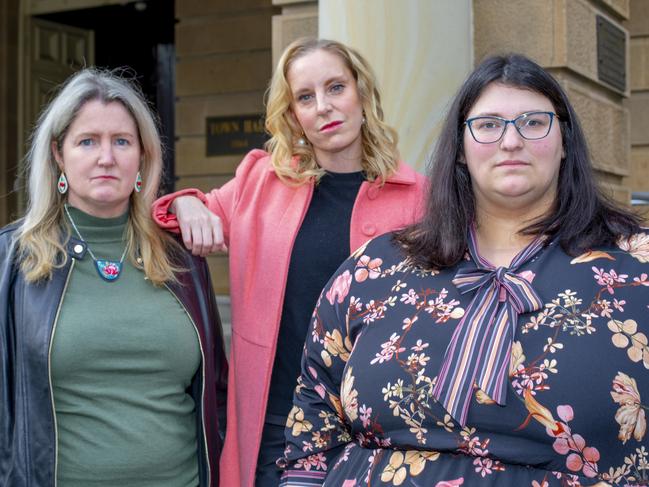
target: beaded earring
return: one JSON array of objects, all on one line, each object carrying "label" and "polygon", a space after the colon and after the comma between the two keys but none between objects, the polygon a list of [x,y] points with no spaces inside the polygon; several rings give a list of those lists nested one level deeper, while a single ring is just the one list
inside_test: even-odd
[{"label": "beaded earring", "polygon": [[134,185],[134,189],[137,193],[141,192],[142,186],[142,178],[140,172],[138,171],[135,181]]},{"label": "beaded earring", "polygon": [[57,182],[57,188],[59,193],[63,195],[67,192],[69,185],[68,187],[68,182],[64,172],[61,172]]}]

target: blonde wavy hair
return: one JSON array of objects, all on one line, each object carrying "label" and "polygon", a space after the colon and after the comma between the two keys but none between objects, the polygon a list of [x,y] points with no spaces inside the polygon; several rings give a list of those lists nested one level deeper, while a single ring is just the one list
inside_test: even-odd
[{"label": "blonde wavy hair", "polygon": [[278,177],[284,181],[302,185],[311,178],[318,180],[326,172],[318,166],[311,144],[299,145],[298,141],[303,133],[301,128],[291,115],[292,93],[286,75],[295,60],[317,50],[324,50],[339,57],[350,71],[356,81],[365,119],[361,129],[362,151],[362,167],[369,181],[379,180],[382,184],[398,167],[397,132],[384,122],[384,115],[374,73],[366,60],[355,50],[337,41],[312,38],[301,38],[291,43],[282,54],[267,90],[266,129],[272,137],[266,142],[266,148],[271,155],[271,162]]},{"label": "blonde wavy hair", "polygon": [[[21,269],[27,281],[32,282],[51,278],[53,270],[66,264],[68,257],[65,246],[71,235],[69,223],[64,216],[64,207],[67,197],[58,193],[57,184],[60,171],[52,151],[53,142],[61,150],[69,128],[83,106],[90,101],[98,100],[104,103],[121,103],[133,118],[138,129],[141,152],[140,172],[142,179],[142,189],[140,193],[131,193],[127,226],[127,254],[130,262],[144,271],[145,275],[156,285],[176,280],[174,276],[180,269],[172,264],[169,254],[179,251],[180,246],[155,224],[151,216],[151,206],[157,195],[162,171],[162,148],[156,121],[139,87],[116,72],[87,68],[71,76],[60,88],[58,93],[41,114],[30,139],[30,148],[26,157],[26,166],[28,190],[28,206],[25,216],[19,223],[16,238]],[[142,265],[137,260],[138,256],[142,258]]]}]

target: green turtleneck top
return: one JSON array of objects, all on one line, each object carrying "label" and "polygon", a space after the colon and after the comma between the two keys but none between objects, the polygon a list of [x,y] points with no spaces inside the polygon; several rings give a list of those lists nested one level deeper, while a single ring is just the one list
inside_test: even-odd
[{"label": "green turtleneck top", "polygon": [[[90,254],[86,253],[85,258],[75,261],[54,332],[51,355],[51,371],[58,440],[57,478],[59,487],[194,487],[198,484],[197,434],[194,399],[186,392],[201,362],[200,346],[196,332],[187,314],[168,289],[154,286],[125,258],[119,278],[111,283],[100,278]],[[119,261],[124,249],[125,226],[128,215],[109,219],[95,218],[69,206],[69,211],[82,237],[97,258]]]}]

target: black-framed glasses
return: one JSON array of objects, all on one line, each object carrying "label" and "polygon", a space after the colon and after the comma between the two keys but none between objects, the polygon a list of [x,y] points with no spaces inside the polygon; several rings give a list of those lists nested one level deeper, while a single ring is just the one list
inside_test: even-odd
[{"label": "black-framed glasses", "polygon": [[547,136],[551,129],[554,117],[558,117],[554,112],[535,111],[524,113],[513,119],[509,120],[501,117],[493,116],[482,116],[470,118],[465,121],[474,140],[479,143],[486,144],[498,142],[503,136],[506,130],[508,124],[512,124],[523,138],[529,140],[536,140],[541,139]]}]

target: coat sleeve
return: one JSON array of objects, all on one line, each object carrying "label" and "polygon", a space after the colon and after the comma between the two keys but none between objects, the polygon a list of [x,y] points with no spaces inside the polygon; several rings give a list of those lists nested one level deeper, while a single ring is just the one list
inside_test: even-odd
[{"label": "coat sleeve", "polygon": [[337,459],[352,440],[350,426],[344,414],[344,397],[340,398],[346,364],[351,352],[355,331],[349,329],[349,314],[353,305],[350,289],[356,264],[354,255],[343,263],[324,288],[313,313],[304,351],[301,374],[294,395],[293,407],[289,414],[285,431],[286,447],[285,456],[278,461],[278,465],[285,469],[280,486],[322,485],[328,472],[335,467]]},{"label": "coat sleeve", "polygon": [[173,193],[168,194],[156,200],[153,205],[152,210],[153,218],[157,225],[166,230],[173,233],[180,233],[179,224],[176,215],[170,212],[169,208],[175,199],[182,196],[194,196],[198,198],[206,205],[209,210],[220,218],[222,222],[225,241],[229,245],[229,233],[231,217],[235,203],[235,197],[237,185],[236,177],[219,188],[216,188],[206,194],[195,188],[184,189]]},{"label": "coat sleeve", "polygon": [[268,159],[268,154],[261,150],[255,149],[246,155],[237,169],[234,178],[223,185],[206,193],[194,188],[184,189],[164,196],[155,201],[152,208],[153,218],[158,225],[168,231],[179,234],[179,226],[176,216],[168,210],[177,197],[190,195],[198,198],[206,205],[209,210],[220,218],[222,222],[225,241],[226,245],[229,245],[230,230],[231,222],[241,195],[242,189],[249,180],[258,178],[259,167],[266,166],[257,162]]}]

